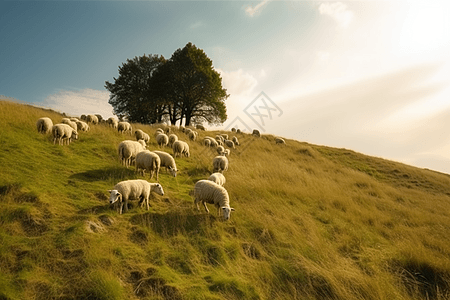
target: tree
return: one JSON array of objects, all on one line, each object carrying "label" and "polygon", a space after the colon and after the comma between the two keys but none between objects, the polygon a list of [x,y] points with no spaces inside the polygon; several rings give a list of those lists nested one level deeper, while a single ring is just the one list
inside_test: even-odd
[{"label": "tree", "polygon": [[161,122],[166,106],[164,99],[158,97],[155,87],[152,83],[153,76],[158,67],[162,66],[166,61],[163,56],[153,55],[148,56],[144,54],[144,56],[129,59],[119,67],[119,74],[118,78],[113,78],[115,83],[105,82],[105,87],[110,93],[109,103],[114,107],[114,113],[120,117],[126,117],[130,122],[151,123]]}]

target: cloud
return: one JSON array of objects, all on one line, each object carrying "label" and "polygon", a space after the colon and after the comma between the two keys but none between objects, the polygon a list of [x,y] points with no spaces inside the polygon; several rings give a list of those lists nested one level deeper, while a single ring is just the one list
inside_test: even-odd
[{"label": "cloud", "polygon": [[245,96],[249,95],[258,83],[257,79],[250,74],[241,69],[234,71],[230,72],[226,72],[220,69],[216,70],[221,74],[223,86],[227,89],[227,93],[233,96]]},{"label": "cloud", "polygon": [[79,116],[82,114],[101,114],[105,119],[113,115],[113,107],[108,103],[109,97],[109,91],[102,91],[91,89],[83,89],[81,90],[61,90],[54,94],[50,95],[42,102],[37,104],[63,112],[70,116]]},{"label": "cloud", "polygon": [[262,9],[270,0],[262,0],[260,3],[255,6],[247,6],[245,9],[246,14],[251,17],[252,17],[256,14],[260,12]]},{"label": "cloud", "polygon": [[353,19],[354,15],[352,11],[348,10],[346,5],[341,2],[328,2],[324,3],[320,3],[319,10],[320,14],[328,15],[329,16],[333,18],[337,23],[339,28],[347,28],[350,24]]}]

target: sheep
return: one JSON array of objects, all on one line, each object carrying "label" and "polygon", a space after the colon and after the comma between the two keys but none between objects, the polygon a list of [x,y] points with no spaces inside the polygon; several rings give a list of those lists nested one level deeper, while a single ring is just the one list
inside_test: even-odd
[{"label": "sheep", "polygon": [[196,140],[198,136],[198,132],[197,131],[193,131],[193,130],[189,132],[188,136],[190,140],[195,141],[196,141]]},{"label": "sheep", "polygon": [[222,155],[226,157],[230,155],[230,149],[225,149],[222,153]]},{"label": "sheep", "polygon": [[77,129],[77,130],[81,131],[85,131],[86,132],[90,130],[90,128],[89,126],[86,122],[82,121],[78,121],[80,120],[76,121]]},{"label": "sheep", "polygon": [[117,128],[119,133],[124,133],[128,132],[131,136],[132,132],[132,127],[130,123],[123,121],[122,122],[118,122],[118,124]]},{"label": "sheep", "polygon": [[77,131],[70,126],[66,124],[59,123],[52,126],[52,132],[54,139],[54,145],[58,139],[58,145],[63,145],[65,140],[68,146],[69,145],[72,139],[78,139],[78,135]]},{"label": "sheep", "polygon": [[235,149],[235,145],[233,141],[229,140],[224,140],[224,144],[228,147]]},{"label": "sheep", "polygon": [[237,137],[235,135],[234,137],[233,135],[232,140],[236,146],[239,146],[240,144]]},{"label": "sheep", "polygon": [[165,134],[160,134],[156,136],[156,140],[158,145],[161,147],[167,146],[169,141],[169,139],[167,135]]},{"label": "sheep", "polygon": [[196,124],[196,129],[206,131],[206,129],[202,124],[198,124],[197,126]]},{"label": "sheep", "polygon": [[222,141],[225,139],[220,135],[216,135],[215,138],[216,141]]},{"label": "sheep", "polygon": [[186,142],[178,140],[179,141],[174,142],[172,149],[173,149],[174,157],[180,156],[180,157],[184,156],[189,157],[190,155],[189,150],[189,146]]},{"label": "sheep", "polygon": [[238,129],[237,128],[236,133],[240,134],[242,132],[240,131],[242,130]]},{"label": "sheep", "polygon": [[232,128],[231,130],[232,132],[236,132],[236,128]]},{"label": "sheep", "polygon": [[99,123],[99,120],[97,116],[93,114],[88,114],[86,117],[86,121],[89,125],[89,123],[93,123],[95,125]]},{"label": "sheep", "polygon": [[220,136],[222,137],[222,141],[227,140],[228,140],[228,134],[221,134]]},{"label": "sheep", "polygon": [[109,119],[108,117],[107,124],[114,129],[117,129],[118,127],[118,120],[116,118],[112,117],[110,117]]},{"label": "sheep", "polygon": [[140,129],[137,129],[135,132],[135,136],[137,141],[141,139],[142,140],[143,140],[148,144],[150,142],[150,138],[149,135]]},{"label": "sheep", "polygon": [[98,123],[100,123],[104,122],[104,121],[103,117],[99,114],[93,114],[97,117]]},{"label": "sheep", "polygon": [[229,170],[228,169],[228,159],[224,156],[216,156],[213,160],[213,173],[217,172],[221,172]]},{"label": "sheep", "polygon": [[256,137],[260,137],[261,136],[259,130],[255,129],[254,129],[252,133],[252,135]]},{"label": "sheep", "polygon": [[132,162],[135,158],[137,154],[138,153],[144,150],[145,150],[146,146],[145,141],[141,140],[139,141],[125,140],[120,143],[118,147],[119,158],[121,161],[121,163],[127,167],[129,167]]},{"label": "sheep", "polygon": [[151,183],[145,180],[136,179],[138,180],[130,180],[122,181],[118,183],[114,186],[112,190],[107,190],[110,194],[109,203],[113,204],[118,201],[120,202],[119,214],[121,214],[125,203],[125,212],[129,211],[128,210],[128,200],[133,199],[138,199],[143,198],[143,202],[141,204],[141,208],[145,201],[145,203],[148,211],[149,209],[149,198],[152,191],[162,196],[164,195],[164,191],[162,187],[159,183]]},{"label": "sheep", "polygon": [[80,120],[86,121],[87,120],[87,116],[83,114],[80,116]]},{"label": "sheep", "polygon": [[66,124],[73,128],[75,130],[77,130],[77,126],[76,122],[72,121],[68,118],[63,118],[61,122],[62,124]]},{"label": "sheep", "polygon": [[164,133],[163,129],[159,128],[157,128],[154,135],[155,139],[159,134],[164,134]]},{"label": "sheep", "polygon": [[225,150],[225,148],[224,147],[219,145],[216,149],[217,153],[220,155],[222,155]]},{"label": "sheep", "polygon": [[206,203],[213,204],[217,207],[219,216],[222,214],[225,220],[228,220],[230,217],[231,211],[235,211],[235,209],[230,207],[229,202],[229,197],[228,193],[225,188],[219,185],[214,182],[207,180],[198,180],[194,186],[194,204],[197,208],[198,211],[200,211],[199,205],[200,201],[204,207],[206,212],[209,213]]},{"label": "sheep", "polygon": [[174,158],[169,153],[162,151],[153,151],[153,153],[157,154],[160,158],[161,162],[160,166],[166,168],[166,170],[170,171],[171,175],[176,178],[177,170],[178,172]]},{"label": "sheep", "polygon": [[284,139],[280,137],[276,137],[275,139],[275,143],[278,144],[282,144],[286,145],[286,143]]},{"label": "sheep", "polygon": [[145,170],[149,171],[150,173],[150,177],[151,179],[156,171],[156,180],[159,181],[159,172],[161,165],[161,160],[159,156],[155,153],[152,152],[148,150],[144,150],[142,151],[137,153],[135,162],[136,172],[137,172],[142,169],[142,176],[145,176]]},{"label": "sheep", "polygon": [[168,146],[172,148],[173,147],[173,143],[178,140],[178,136],[174,134],[170,134],[168,137],[169,139]]},{"label": "sheep", "polygon": [[204,146],[209,147],[211,146],[211,140],[207,138],[204,138],[203,143]]},{"label": "sheep", "polygon": [[212,174],[211,174],[208,180],[212,181],[221,186],[223,186],[226,182],[225,176],[221,173],[217,172]]},{"label": "sheep", "polygon": [[36,125],[38,133],[40,133],[47,134],[52,132],[53,123],[51,119],[47,117],[43,117],[39,119],[38,120],[36,124]]},{"label": "sheep", "polygon": [[215,139],[211,137],[207,136],[204,139],[204,143],[205,141],[205,139],[209,139],[210,141],[209,146],[215,148],[218,146],[218,141]]}]

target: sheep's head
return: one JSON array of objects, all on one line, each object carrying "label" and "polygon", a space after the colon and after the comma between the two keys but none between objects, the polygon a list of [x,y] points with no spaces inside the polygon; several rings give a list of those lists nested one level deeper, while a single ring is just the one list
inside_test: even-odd
[{"label": "sheep's head", "polygon": [[169,166],[168,168],[170,172],[173,177],[176,177],[176,174],[178,170]]},{"label": "sheep's head", "polygon": [[110,192],[110,196],[109,200],[110,204],[112,204],[120,200],[121,200],[122,195],[121,194],[118,190],[108,190],[109,194]]},{"label": "sheep's head", "polygon": [[72,133],[71,138],[75,140],[78,140],[78,135],[77,131],[73,130]]},{"label": "sheep's head", "polygon": [[227,207],[225,206],[220,208],[222,208],[223,215],[225,220],[229,220],[231,216],[231,211],[235,211],[235,209],[233,208]]},{"label": "sheep's head", "polygon": [[164,192],[162,186],[158,183],[155,185],[154,186],[152,190],[153,191],[158,194],[162,196],[164,195]]}]

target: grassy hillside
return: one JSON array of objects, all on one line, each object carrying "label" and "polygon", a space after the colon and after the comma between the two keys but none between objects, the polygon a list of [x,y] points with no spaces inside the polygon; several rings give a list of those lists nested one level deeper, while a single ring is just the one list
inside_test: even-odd
[{"label": "grassy hillside", "polygon": [[[165,196],[152,195],[150,211],[141,208],[133,201],[129,212],[120,215],[108,205],[108,191],[119,181],[142,177],[134,173],[134,167],[126,168],[119,163],[116,149],[120,141],[131,138],[103,125],[93,126],[90,132],[80,132],[80,139],[67,146],[54,145],[50,136],[38,134],[35,125],[38,117],[49,116],[56,124],[63,116],[56,112],[0,100],[0,299],[346,299],[450,299],[450,179],[448,175],[364,155],[348,150],[313,145],[287,139],[287,146],[276,145],[272,136],[256,138],[246,134],[237,135],[243,145],[231,153],[229,170],[225,173],[231,205],[236,209],[228,223],[220,220],[211,206],[211,215],[194,210],[190,191],[197,180],[206,178],[211,174],[214,154],[196,142],[190,142],[191,158],[176,158],[179,174],[175,179],[163,170],[160,174],[160,182],[166,192]],[[150,149],[156,149],[153,136],[156,127],[133,124],[151,135]],[[215,136],[216,132],[200,132],[200,138],[206,135]],[[182,140],[188,139],[180,132],[176,132]]]}]

